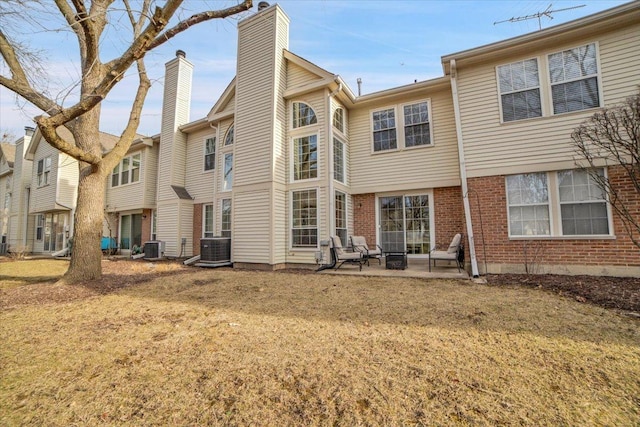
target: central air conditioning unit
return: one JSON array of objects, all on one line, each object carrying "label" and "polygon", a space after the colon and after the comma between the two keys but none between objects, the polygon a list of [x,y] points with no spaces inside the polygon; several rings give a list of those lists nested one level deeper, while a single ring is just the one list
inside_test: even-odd
[{"label": "central air conditioning unit", "polygon": [[144,243],[144,258],[149,259],[156,259],[161,258],[165,250],[165,241],[149,241]]},{"label": "central air conditioning unit", "polygon": [[231,237],[213,237],[211,238],[202,238],[200,241],[200,261],[204,262],[223,263],[230,263],[231,259]]}]

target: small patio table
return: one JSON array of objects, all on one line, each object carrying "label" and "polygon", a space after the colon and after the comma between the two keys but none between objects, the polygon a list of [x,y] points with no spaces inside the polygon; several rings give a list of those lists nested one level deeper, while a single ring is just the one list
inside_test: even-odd
[{"label": "small patio table", "polygon": [[403,270],[407,268],[407,251],[385,251],[385,261],[386,269],[390,269]]}]

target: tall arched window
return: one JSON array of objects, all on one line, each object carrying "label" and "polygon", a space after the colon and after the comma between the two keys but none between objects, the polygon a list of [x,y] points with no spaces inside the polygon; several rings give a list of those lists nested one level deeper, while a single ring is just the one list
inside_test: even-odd
[{"label": "tall arched window", "polygon": [[304,103],[300,102],[293,102],[293,128],[297,128],[310,125],[317,123],[317,119],[316,115],[314,111],[311,107]]},{"label": "tall arched window", "polygon": [[341,108],[337,108],[334,113],[333,118],[333,126],[338,130],[343,133],[344,133],[344,110]]},{"label": "tall arched window", "polygon": [[227,131],[225,138],[224,143],[225,146],[232,145],[234,142],[234,124],[232,124]]}]

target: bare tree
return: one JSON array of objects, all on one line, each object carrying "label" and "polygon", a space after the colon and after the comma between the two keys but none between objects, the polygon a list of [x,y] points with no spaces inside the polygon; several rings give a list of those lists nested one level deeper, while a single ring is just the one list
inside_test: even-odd
[{"label": "bare tree", "polygon": [[[636,246],[640,249],[640,210],[637,203],[640,198],[640,94],[627,98],[625,102],[618,105],[603,109],[595,114],[574,130],[571,136],[573,144],[578,155],[577,165],[588,170],[592,179],[603,192],[608,195],[609,201],[614,211],[621,219],[626,232]],[[599,174],[596,168],[604,164],[622,168],[624,180],[628,179],[630,185],[614,182],[603,174]]]},{"label": "bare tree", "polygon": [[[183,0],[143,0],[132,2],[125,0],[114,5],[114,0],[55,0],[55,3],[23,0],[5,0],[0,10],[3,23],[0,29],[0,53],[12,76],[0,75],[0,84],[27,100],[45,113],[34,120],[48,144],[80,161],[77,205],[74,221],[74,249],[69,269],[61,281],[68,283],[101,278],[101,261],[100,240],[102,227],[106,177],[120,161],[129,148],[136,134],[144,101],[151,84],[145,68],[144,57],[150,51],[196,24],[213,19],[228,17],[252,8],[252,0],[246,0],[230,8],[187,13],[182,4]],[[28,63],[28,50],[8,34],[7,30],[16,27],[4,24],[8,18],[20,19],[30,14],[30,3],[62,15],[67,25],[75,35],[80,56],[79,99],[73,105],[65,106],[37,84]],[[139,81],[126,126],[114,148],[106,154],[102,153],[99,137],[101,102],[135,62]],[[123,37],[119,31],[105,32],[112,20],[124,15],[131,27],[131,38],[120,55],[104,63],[100,55],[105,37]],[[62,125],[73,134],[74,142],[67,141],[60,137],[57,130]]]}]

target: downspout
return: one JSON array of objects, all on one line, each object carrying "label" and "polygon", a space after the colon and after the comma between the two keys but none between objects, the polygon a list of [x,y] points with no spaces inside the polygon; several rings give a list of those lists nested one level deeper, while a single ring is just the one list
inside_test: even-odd
[{"label": "downspout", "polygon": [[[333,132],[331,108],[331,100],[342,88],[342,84],[336,77],[335,81],[339,86],[332,92],[330,92],[327,98],[327,104],[326,111],[327,121],[328,156],[327,160],[328,164],[328,189],[329,193],[328,197],[329,215],[329,233],[332,237],[335,233],[335,201],[334,178],[334,165],[333,158],[334,154],[333,145]],[[346,245],[345,241],[342,245]]]},{"label": "downspout", "polygon": [[450,76],[452,92],[456,129],[458,148],[459,166],[463,199],[463,203],[467,230],[469,247],[469,252],[471,261],[472,275],[475,278],[479,277],[479,274],[475,250],[473,230],[472,226],[467,179],[462,130],[461,125],[460,110],[458,96],[456,63],[454,58],[450,62]]}]

